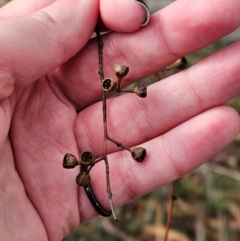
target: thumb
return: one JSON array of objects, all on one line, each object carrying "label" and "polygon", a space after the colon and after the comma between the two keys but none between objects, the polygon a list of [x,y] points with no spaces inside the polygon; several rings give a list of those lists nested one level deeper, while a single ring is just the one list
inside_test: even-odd
[{"label": "thumb", "polygon": [[95,0],[84,0],[78,1],[60,0],[52,3],[52,4],[29,16],[8,18],[0,20],[0,27],[1,31],[0,40],[0,67],[0,99],[8,97],[13,91],[17,79],[19,85],[26,85],[37,79],[56,68],[56,67],[65,62],[79,51],[86,43],[89,39],[95,27],[97,21],[99,8],[99,2]]}]

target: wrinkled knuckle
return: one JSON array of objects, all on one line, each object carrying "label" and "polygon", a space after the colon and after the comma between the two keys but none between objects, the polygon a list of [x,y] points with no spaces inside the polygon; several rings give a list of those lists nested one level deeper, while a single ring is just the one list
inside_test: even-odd
[{"label": "wrinkled knuckle", "polygon": [[8,73],[10,72],[0,71],[0,99],[3,99],[8,97],[13,93],[15,86],[15,79],[12,74]]},{"label": "wrinkled knuckle", "polygon": [[48,41],[52,46],[53,48],[58,50],[59,54],[65,58],[63,59],[67,59],[71,56],[68,56],[66,48],[64,42],[65,44],[66,40],[67,37],[63,28],[63,25],[52,17],[51,15],[44,11],[40,11],[36,13],[31,16],[36,19],[38,21],[39,25],[39,29],[45,28],[43,29],[47,29],[46,28],[50,31],[48,31],[48,35],[46,37],[50,40]]},{"label": "wrinkled knuckle", "polygon": [[150,135],[152,128],[152,120],[148,113],[149,113],[148,108],[148,107],[146,104],[146,102],[142,101],[143,100],[134,96],[132,97],[132,101],[129,101],[130,108],[129,115],[131,115],[131,119],[133,123],[134,129],[134,131],[133,132],[137,134],[141,133],[141,142],[144,142],[150,139]]},{"label": "wrinkled knuckle", "polygon": [[105,55],[103,57],[107,64],[106,63],[106,67],[108,65],[112,67],[113,65],[112,60],[115,59],[115,63],[117,64],[121,64],[124,63],[126,58],[125,57],[123,52],[121,50],[125,48],[121,45],[119,45],[119,43],[112,38],[111,40],[105,41],[106,44],[104,49],[105,53]]},{"label": "wrinkled knuckle", "polygon": [[139,196],[139,191],[138,189],[140,188],[138,184],[139,183],[138,181],[137,174],[134,169],[134,166],[130,163],[129,162],[134,160],[130,160],[127,158],[125,158],[125,160],[121,160],[125,162],[123,163],[127,163],[126,166],[125,171],[126,169],[125,175],[121,175],[123,186],[124,184],[125,190],[124,188],[125,194],[125,195],[127,198],[127,200],[132,201],[138,198]]},{"label": "wrinkled knuckle", "polygon": [[166,135],[161,136],[164,138],[164,146],[163,144],[164,148],[165,154],[167,158],[172,165],[173,173],[175,173],[175,175],[173,176],[181,177],[185,174],[184,170],[182,168],[178,163],[180,163],[175,159],[177,158],[173,156],[172,153],[174,153],[174,150],[172,150],[172,146],[168,139]]},{"label": "wrinkled knuckle", "polygon": [[204,102],[199,93],[199,92],[194,84],[194,82],[193,82],[191,77],[189,76],[188,71],[184,71],[183,73],[185,74],[185,78],[187,82],[189,90],[189,93],[192,93],[192,99],[194,103],[194,106],[197,106],[201,108],[199,109],[205,109],[204,104]]},{"label": "wrinkled knuckle", "polygon": [[157,38],[158,39],[162,41],[162,45],[165,46],[165,47],[169,54],[173,56],[174,59],[178,59],[182,57],[181,53],[178,52],[181,51],[181,48],[174,46],[178,46],[176,44],[172,44],[172,41],[169,41],[168,37],[163,28],[163,25],[160,20],[159,20],[155,27],[155,31]]}]

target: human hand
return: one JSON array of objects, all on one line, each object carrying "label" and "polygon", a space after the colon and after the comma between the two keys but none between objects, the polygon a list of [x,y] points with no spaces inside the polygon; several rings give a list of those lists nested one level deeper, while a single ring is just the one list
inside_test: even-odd
[{"label": "human hand", "polygon": [[[97,73],[98,63],[96,40],[88,41],[96,24],[98,12],[98,1],[57,1],[50,5],[51,1],[24,1],[22,8],[13,11],[15,0],[9,6],[1,10],[0,16],[5,17],[0,22],[2,31],[1,36],[1,56],[0,89],[1,103],[0,122],[2,126],[0,135],[1,157],[0,181],[1,185],[0,203],[1,217],[0,232],[6,240],[52,240],[60,240],[78,225],[96,215],[82,189],[75,184],[75,178],[79,170],[66,170],[62,168],[62,159],[67,151],[77,156],[81,151],[90,150],[97,156],[102,155],[102,129],[101,90],[99,77]],[[235,110],[221,105],[239,94],[239,43],[235,43],[224,50],[202,61],[189,69],[149,87],[147,99],[140,99],[131,94],[108,100],[109,133],[129,146],[141,145],[147,149],[146,159],[141,163],[135,163],[127,152],[121,151],[113,145],[109,145],[109,153],[111,184],[115,206],[119,206],[178,178],[196,168],[232,141],[239,129],[239,117]],[[240,1],[182,1],[176,2],[153,15],[147,27],[133,33],[110,33],[104,37],[104,62],[105,76],[113,76],[113,64],[127,64],[131,70],[125,80],[128,84],[151,74],[164,67],[178,58],[207,45],[237,28],[240,22]],[[108,202],[106,193],[104,163],[98,163],[91,171],[93,189],[102,204],[108,209]],[[101,1],[102,17],[109,28],[123,32],[132,32],[138,28],[135,26],[120,24],[108,14],[106,1]],[[123,13],[122,21],[127,21],[128,15]],[[40,12],[29,15],[45,6],[48,6]],[[18,18],[9,18],[13,12]]]},{"label": "human hand", "polygon": [[[63,64],[72,57],[84,47],[89,40],[95,28],[99,12],[99,1],[95,0],[67,1],[60,1],[48,0],[40,1],[30,0],[22,1],[14,0],[0,10],[1,41],[0,52],[0,107],[0,158],[1,162],[0,177],[0,240],[60,240],[86,218],[80,220],[79,206],[80,190],[74,180],[78,170],[68,171],[62,168],[62,161],[64,154],[68,151],[78,152],[77,143],[75,137],[75,122],[77,118],[76,108],[80,110],[80,105],[89,105],[80,99],[79,106],[75,102],[82,92],[80,80],[82,76],[76,76],[72,79],[65,79],[61,72],[69,75],[72,70]],[[102,0],[100,5],[101,9],[101,16],[106,27],[118,31],[131,32],[139,29],[146,16],[141,5],[127,1],[120,1],[113,6],[107,1]],[[79,69],[86,70],[92,63],[85,62]],[[123,18],[113,22],[114,14],[122,14]],[[99,78],[95,78],[96,90],[99,86]],[[71,93],[77,84],[79,88],[75,93]],[[94,58],[97,58],[95,43]],[[93,72],[97,71],[97,66],[94,66]],[[125,9],[132,12],[131,16]],[[86,199],[87,204],[92,208]],[[126,25],[126,21],[131,23]]]}]

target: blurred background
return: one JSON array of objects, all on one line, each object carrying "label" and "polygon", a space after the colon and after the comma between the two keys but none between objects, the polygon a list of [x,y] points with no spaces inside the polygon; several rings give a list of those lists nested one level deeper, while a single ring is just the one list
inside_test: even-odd
[{"label": "blurred background", "polygon": [[[239,134],[231,144],[208,162],[204,164],[196,170],[176,181],[176,194],[178,198],[175,203],[171,228],[168,241],[229,241],[240,240],[240,136]],[[68,235],[63,241],[153,241],[162,241],[164,236],[167,215],[169,194],[169,187],[165,186],[135,201],[116,210],[120,223],[116,223],[110,218],[106,218],[98,217],[89,222],[82,225],[74,232]],[[240,28],[233,33],[202,49],[196,52],[186,56],[190,66],[196,63],[202,59],[223,48],[235,41],[240,39]],[[145,0],[152,13],[163,8],[172,2],[171,0]],[[150,84],[156,81],[156,76],[166,77],[170,72],[164,70],[144,80],[146,82]],[[230,105],[240,112],[240,96],[226,104]],[[0,0],[0,7],[9,1],[7,0]]]}]

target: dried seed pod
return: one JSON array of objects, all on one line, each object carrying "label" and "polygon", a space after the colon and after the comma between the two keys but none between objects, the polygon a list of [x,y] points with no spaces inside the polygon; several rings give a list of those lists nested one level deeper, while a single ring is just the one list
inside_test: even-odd
[{"label": "dried seed pod", "polygon": [[92,165],[94,162],[95,157],[94,156],[91,152],[87,151],[83,152],[82,152],[80,157],[81,163],[79,164],[84,165]]},{"label": "dried seed pod", "polygon": [[133,159],[138,162],[142,162],[144,159],[146,155],[146,149],[141,147],[133,147],[135,148],[131,148],[130,151]]},{"label": "dried seed pod", "polygon": [[117,83],[116,81],[111,78],[105,78],[102,82],[102,86],[104,90],[105,91],[110,92],[116,89]]},{"label": "dried seed pod", "polygon": [[146,84],[142,83],[139,83],[133,90],[133,92],[137,95],[142,98],[145,98],[147,95],[147,88]]},{"label": "dried seed pod", "polygon": [[84,171],[82,172],[81,172],[77,175],[76,180],[77,184],[80,186],[85,187],[90,184],[90,180],[91,180],[89,173],[88,173]]},{"label": "dried seed pod", "polygon": [[187,61],[185,57],[183,57],[179,59],[172,63],[172,64],[167,66],[166,69],[166,70],[177,69],[181,70],[182,69],[186,68],[187,64]]},{"label": "dried seed pod", "polygon": [[123,78],[127,75],[129,71],[129,67],[125,65],[115,65],[114,67],[115,75],[119,78]]},{"label": "dried seed pod", "polygon": [[68,153],[64,156],[63,163],[63,167],[68,169],[73,168],[78,165],[80,164],[80,163],[75,156],[69,153]]}]

